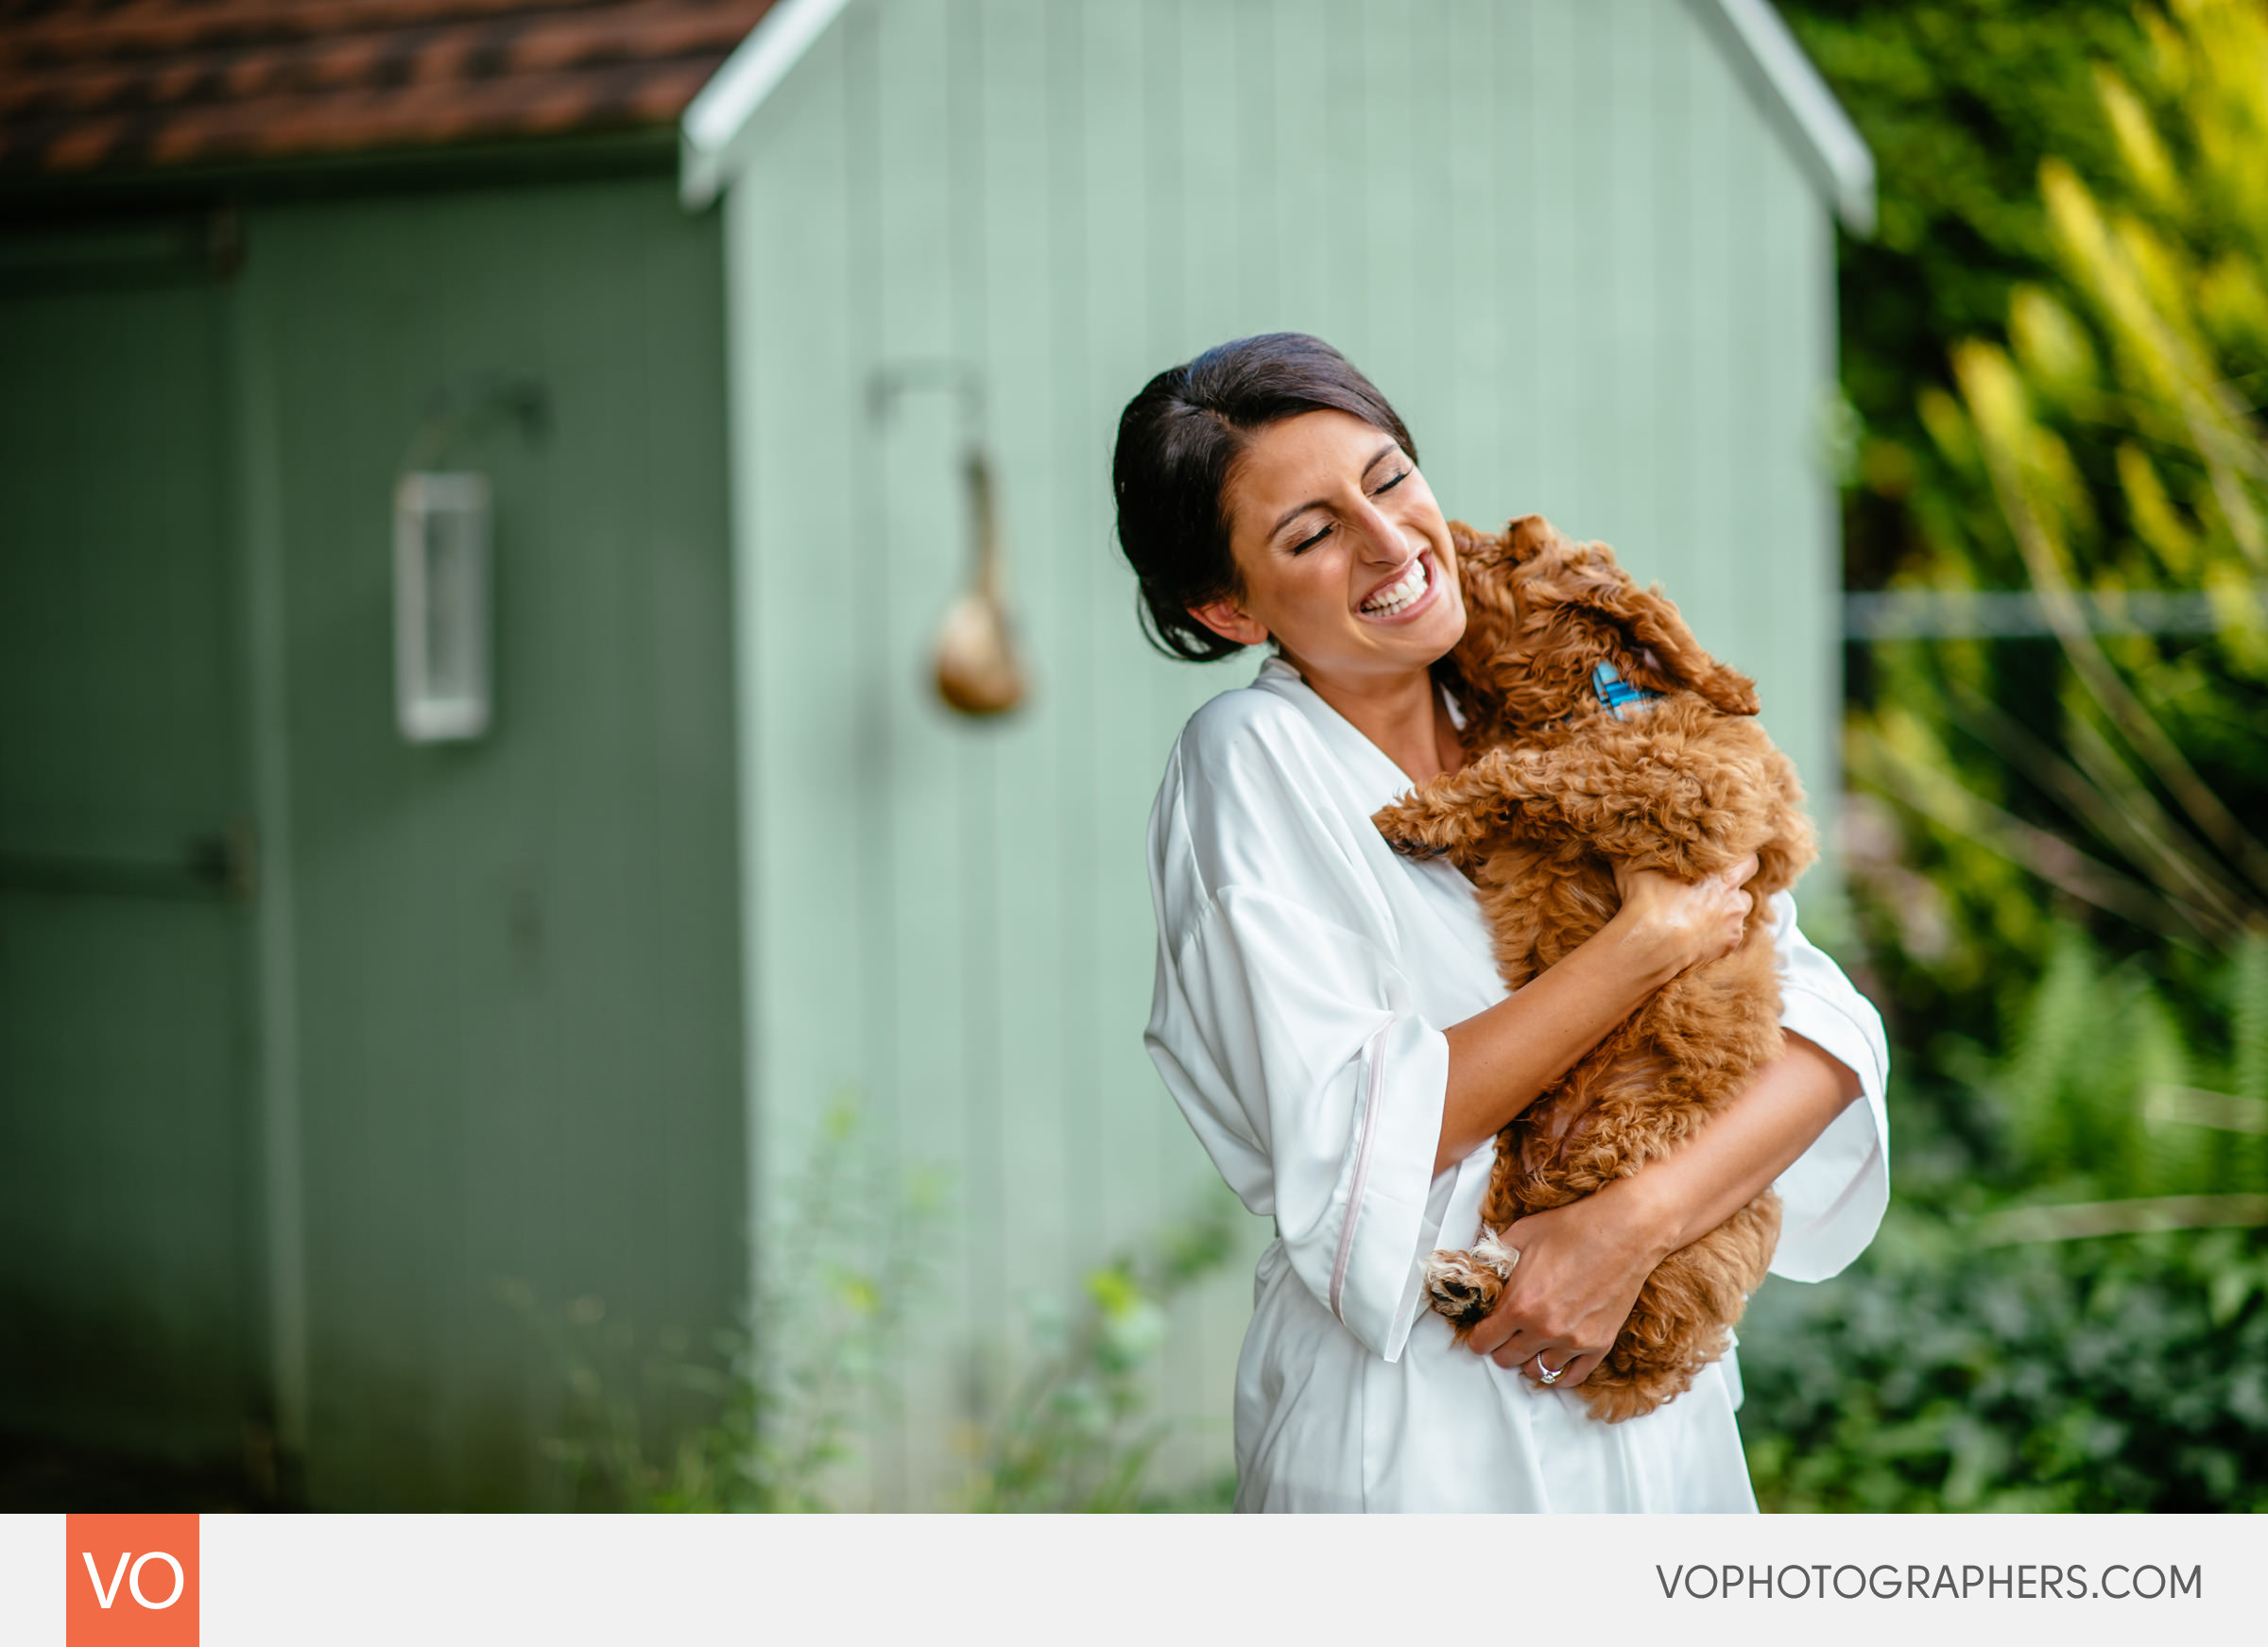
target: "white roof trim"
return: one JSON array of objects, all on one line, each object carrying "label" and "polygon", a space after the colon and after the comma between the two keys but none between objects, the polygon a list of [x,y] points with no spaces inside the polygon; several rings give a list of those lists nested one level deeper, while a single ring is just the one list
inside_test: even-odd
[{"label": "white roof trim", "polygon": [[1716,39],[1795,153],[1795,157],[1825,195],[1847,230],[1862,237],[1871,236],[1876,223],[1875,162],[1864,139],[1769,0],[1687,0],[1692,10]]},{"label": "white roof trim", "polygon": [[777,0],[687,107],[680,123],[680,199],[689,210],[707,207],[746,165],[754,114],[847,5],[849,0]]},{"label": "white roof trim", "polygon": [[[1875,163],[1864,140],[1769,0],[1687,0],[1691,9],[1714,37],[1851,233],[1867,236],[1875,227]],[[689,210],[707,207],[746,164],[755,112],[845,8],[850,0],[778,0],[690,104],[680,123],[680,197]]]}]

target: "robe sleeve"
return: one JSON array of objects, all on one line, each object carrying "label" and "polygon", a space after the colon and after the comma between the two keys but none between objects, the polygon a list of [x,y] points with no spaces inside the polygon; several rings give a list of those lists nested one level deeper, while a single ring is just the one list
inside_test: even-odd
[{"label": "robe sleeve", "polygon": [[1265,891],[1228,888],[1214,900],[1184,944],[1159,999],[1148,1039],[1153,1057],[1201,1141],[1253,1212],[1272,1214],[1296,1275],[1359,1341],[1388,1361],[1399,1359],[1416,1314],[1420,1262],[1435,1243],[1438,1219],[1428,1210],[1450,1065],[1446,1037],[1415,1010],[1408,983],[1372,942]]},{"label": "robe sleeve", "polygon": [[1821,1281],[1840,1272],[1868,1245],[1887,1208],[1889,1190],[1885,1093],[1889,1056],[1881,1016],[1828,956],[1810,943],[1796,928],[1795,901],[1783,891],[1771,901],[1782,998],[1781,1026],[1806,1038],[1850,1069],[1859,1080],[1863,1097],[1847,1107],[1775,1183],[1782,1201],[1782,1228],[1771,1273],[1796,1280]]},{"label": "robe sleeve", "polygon": [[1362,1344],[1387,1360],[1399,1358],[1418,1308],[1420,1265],[1438,1234],[1439,1208],[1429,1210],[1448,1078],[1448,1040],[1417,1008],[1415,986],[1396,962],[1390,915],[1363,859],[1367,818],[1345,819],[1318,798],[1329,790],[1298,712],[1263,693],[1231,693],[1198,715],[1175,751],[1151,825],[1151,869],[1160,936],[1153,1012],[1144,1041],[1173,1097],[1226,1180],[1253,1213],[1272,1216],[1296,1276]]}]

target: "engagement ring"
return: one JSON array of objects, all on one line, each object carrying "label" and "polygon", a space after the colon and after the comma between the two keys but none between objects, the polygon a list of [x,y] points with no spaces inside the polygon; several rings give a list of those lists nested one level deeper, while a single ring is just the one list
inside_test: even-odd
[{"label": "engagement ring", "polygon": [[1551,1369],[1544,1364],[1538,1356],[1537,1362],[1540,1382],[1547,1386],[1555,1382],[1566,1370],[1564,1366],[1558,1369]]}]

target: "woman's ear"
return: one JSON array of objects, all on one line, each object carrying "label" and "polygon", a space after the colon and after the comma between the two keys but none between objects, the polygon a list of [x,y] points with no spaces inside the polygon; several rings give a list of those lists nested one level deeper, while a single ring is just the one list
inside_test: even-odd
[{"label": "woman's ear", "polygon": [[1192,617],[1210,630],[1227,640],[1245,645],[1258,644],[1269,639],[1266,627],[1249,616],[1231,597],[1224,596],[1200,605],[1192,605],[1186,609]]}]

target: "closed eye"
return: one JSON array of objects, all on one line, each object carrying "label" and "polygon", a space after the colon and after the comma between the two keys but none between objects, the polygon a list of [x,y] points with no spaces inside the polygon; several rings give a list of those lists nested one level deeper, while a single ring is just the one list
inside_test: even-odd
[{"label": "closed eye", "polygon": [[[1313,534],[1290,546],[1288,552],[1295,556],[1303,553],[1330,535],[1334,527],[1327,522]],[[1412,472],[1409,468],[1404,468],[1372,491],[1371,496],[1381,496],[1392,490],[1407,478]],[[1395,449],[1390,446],[1378,455],[1382,458],[1391,454]]]}]

